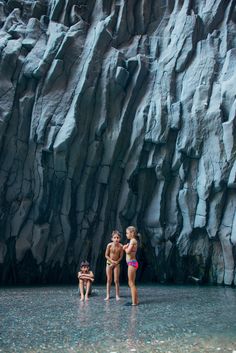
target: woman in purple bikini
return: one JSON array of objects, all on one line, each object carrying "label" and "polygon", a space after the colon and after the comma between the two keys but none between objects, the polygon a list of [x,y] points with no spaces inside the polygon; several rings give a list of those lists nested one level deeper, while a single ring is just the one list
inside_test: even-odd
[{"label": "woman in purple bikini", "polygon": [[136,259],[136,254],[138,246],[138,244],[137,240],[138,236],[137,229],[133,226],[129,226],[126,230],[126,236],[130,241],[129,243],[123,246],[123,248],[126,253],[126,260],[128,267],[128,283],[131,290],[132,304],[133,305],[138,305],[138,296],[137,289],[135,283],[136,276],[136,272],[138,268],[138,263]]}]

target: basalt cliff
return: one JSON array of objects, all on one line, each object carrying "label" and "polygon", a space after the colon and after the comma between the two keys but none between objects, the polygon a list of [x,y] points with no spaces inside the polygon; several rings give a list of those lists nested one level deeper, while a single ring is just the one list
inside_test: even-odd
[{"label": "basalt cliff", "polygon": [[[114,229],[121,230],[125,243],[125,227],[135,225],[141,234],[138,279],[144,281],[186,283],[190,280],[229,285],[236,284],[235,266],[236,262],[236,13],[236,0],[9,0],[0,0],[0,284],[35,283],[75,283],[79,262],[88,259],[99,283],[105,280],[104,251]],[[126,267],[123,263],[121,276],[125,279]]]}]

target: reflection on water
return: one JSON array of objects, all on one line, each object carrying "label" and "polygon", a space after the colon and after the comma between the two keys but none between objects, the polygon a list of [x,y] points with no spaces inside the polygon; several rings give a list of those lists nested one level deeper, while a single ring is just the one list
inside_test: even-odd
[{"label": "reflection on water", "polygon": [[63,352],[93,353],[130,352],[144,353],[167,352],[178,353],[211,352],[236,352],[236,289],[219,287],[169,286],[139,286],[140,305],[136,307],[124,305],[131,301],[127,287],[121,287],[122,299],[117,302],[113,297],[109,302],[104,301],[105,295],[105,287],[96,287],[96,294],[92,296],[88,302],[81,302],[76,287],[0,288],[0,352],[8,353]]}]

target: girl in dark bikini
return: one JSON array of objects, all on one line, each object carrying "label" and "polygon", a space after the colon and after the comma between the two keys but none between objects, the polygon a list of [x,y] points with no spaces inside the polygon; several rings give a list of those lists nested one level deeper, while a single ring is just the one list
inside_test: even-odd
[{"label": "girl in dark bikini", "polygon": [[138,246],[137,237],[138,237],[137,230],[135,227],[131,226],[126,229],[126,234],[127,238],[131,241],[129,243],[123,246],[123,248],[126,253],[126,260],[128,267],[128,283],[131,290],[132,304],[133,305],[138,305],[138,296],[137,289],[135,283],[136,276],[136,272],[138,268],[138,263],[136,259],[136,254]]}]

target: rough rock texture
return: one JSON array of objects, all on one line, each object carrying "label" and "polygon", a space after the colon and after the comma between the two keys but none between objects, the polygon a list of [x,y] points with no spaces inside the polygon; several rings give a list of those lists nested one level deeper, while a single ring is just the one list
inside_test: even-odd
[{"label": "rough rock texture", "polygon": [[[104,280],[104,252],[112,230],[116,228],[124,232],[126,225],[136,225],[143,237],[139,257],[140,261],[139,280],[146,280],[185,282],[193,278],[212,283],[236,284],[235,266],[236,260],[236,158],[236,8],[233,0],[37,0],[0,0],[0,243],[0,283],[70,282],[74,280],[78,263],[85,258],[90,260],[98,281]],[[124,265],[122,277],[126,270]]]}]

